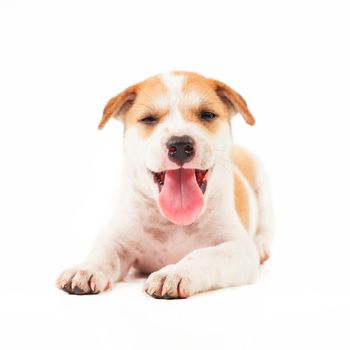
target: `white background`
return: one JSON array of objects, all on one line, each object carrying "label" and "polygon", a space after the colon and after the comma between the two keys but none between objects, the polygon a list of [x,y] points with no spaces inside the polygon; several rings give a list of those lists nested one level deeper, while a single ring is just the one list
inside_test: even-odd
[{"label": "white background", "polygon": [[[6,349],[349,349],[350,294],[349,269],[349,197],[349,119],[350,65],[349,42],[350,25],[347,1],[89,1],[32,1],[0,0],[0,277],[0,348]],[[175,69],[194,71],[226,82],[245,97],[258,123],[253,128],[245,125],[242,118],[235,118],[233,125],[236,141],[254,150],[264,160],[272,181],[276,222],[276,236],[271,260],[267,263],[259,281],[253,285],[207,293],[182,301],[155,300],[142,293],[142,280],[120,283],[110,292],[103,295],[82,297],[70,296],[56,289],[54,283],[60,271],[82,261],[88,253],[99,226],[108,219],[119,179],[120,158],[122,153],[122,125],[112,120],[103,131],[96,131],[104,104],[109,98],[128,86],[151,75]]]}]

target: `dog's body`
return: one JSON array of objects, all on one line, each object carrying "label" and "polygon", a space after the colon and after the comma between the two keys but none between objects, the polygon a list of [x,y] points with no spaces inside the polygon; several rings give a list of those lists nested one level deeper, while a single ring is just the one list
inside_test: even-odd
[{"label": "dog's body", "polygon": [[58,286],[69,293],[80,294],[96,293],[111,288],[113,282],[121,280],[132,266],[145,273],[151,273],[145,284],[145,291],[152,296],[163,298],[183,298],[202,291],[253,282],[257,278],[260,266],[268,257],[272,232],[269,190],[262,166],[255,156],[241,147],[233,145],[230,128],[230,117],[238,111],[250,125],[254,120],[243,98],[225,84],[191,73],[176,72],[151,78],[128,89],[110,100],[105,109],[100,128],[112,117],[122,118],[125,126],[125,163],[122,189],[118,210],[112,222],[101,235],[87,261],[78,267],[63,272],[58,280]]}]

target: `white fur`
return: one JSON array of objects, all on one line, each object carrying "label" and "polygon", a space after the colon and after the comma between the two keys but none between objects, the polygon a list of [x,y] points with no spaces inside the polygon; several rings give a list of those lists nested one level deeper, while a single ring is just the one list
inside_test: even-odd
[{"label": "white fur", "polygon": [[171,113],[170,112],[170,117],[174,116],[181,117],[181,116],[178,109],[180,99],[182,94],[182,90],[184,78],[184,76],[180,75],[176,75],[172,73],[162,74],[161,78],[166,87],[168,92],[167,97],[168,97],[169,105]]},{"label": "white fur", "polygon": [[[159,297],[186,297],[199,292],[222,287],[251,283],[257,278],[259,270],[259,258],[268,251],[271,233],[269,200],[263,173],[259,165],[256,189],[258,210],[253,191],[249,192],[251,222],[248,235],[242,224],[234,207],[233,194],[234,188],[233,175],[235,170],[230,160],[232,142],[229,125],[223,126],[216,135],[211,137],[195,123],[185,121],[178,106],[181,100],[188,106],[194,105],[200,101],[200,96],[194,90],[183,98],[182,89],[185,77],[180,75],[168,74],[161,77],[168,91],[168,95],[160,96],[155,102],[158,107],[168,107],[170,114],[165,122],[160,124],[147,140],[140,141],[140,137],[136,129],[131,127],[125,134],[125,161],[122,191],[120,195],[118,209],[111,223],[104,229],[86,262],[72,269],[64,271],[58,279],[58,287],[66,289],[68,284],[72,293],[94,293],[111,288],[112,284],[125,276],[131,266],[150,274],[145,284],[145,290],[150,294]],[[177,166],[169,164],[165,143],[173,135],[189,135],[196,140],[196,157],[187,166],[193,168],[210,169],[204,207],[198,219],[189,226],[177,226],[170,223],[161,213],[158,203],[158,189],[149,170],[157,172]],[[243,180],[245,187],[250,186],[239,173]]]},{"label": "white fur", "polygon": [[192,90],[187,93],[188,94],[183,94],[181,101],[183,106],[186,108],[190,108],[201,103],[203,98],[201,94],[198,92],[194,90]]},{"label": "white fur", "polygon": [[258,216],[258,225],[254,240],[256,244],[262,261],[268,258],[271,254],[270,249],[270,245],[274,231],[273,222],[273,216],[272,201],[269,181],[262,163],[258,158],[255,159],[256,167],[256,186],[255,191],[259,209]]}]

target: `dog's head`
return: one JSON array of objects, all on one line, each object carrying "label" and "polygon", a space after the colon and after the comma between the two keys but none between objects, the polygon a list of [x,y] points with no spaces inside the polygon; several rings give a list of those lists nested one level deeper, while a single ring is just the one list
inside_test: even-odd
[{"label": "dog's head", "polygon": [[223,83],[193,73],[175,72],[153,77],[128,88],[110,100],[106,105],[99,128],[103,128],[111,117],[123,119],[125,129],[125,155],[129,164],[140,181],[150,188],[162,212],[171,222],[181,225],[188,225],[194,222],[203,211],[211,184],[211,177],[216,168],[229,161],[231,141],[230,120],[235,113],[240,113],[248,124],[252,125],[256,122],[248,109],[245,101],[238,93]]}]

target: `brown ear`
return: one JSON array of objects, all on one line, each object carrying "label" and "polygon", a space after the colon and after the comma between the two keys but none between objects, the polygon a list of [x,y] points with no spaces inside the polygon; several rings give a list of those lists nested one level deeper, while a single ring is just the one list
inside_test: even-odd
[{"label": "brown ear", "polygon": [[102,129],[112,116],[116,118],[122,116],[130,109],[134,102],[136,98],[136,86],[131,86],[116,96],[110,99],[106,105],[103,111],[103,116],[98,126],[99,129]]},{"label": "brown ear", "polygon": [[231,88],[225,84],[219,81],[212,80],[216,93],[225,104],[234,111],[240,113],[248,124],[251,125],[255,125],[255,120],[249,110],[246,102],[241,95]]}]

